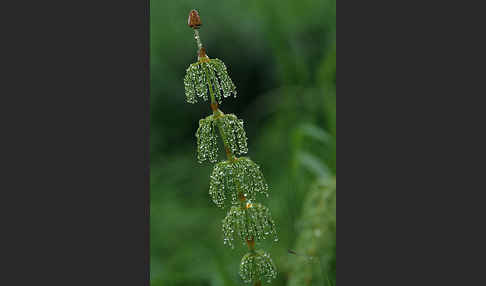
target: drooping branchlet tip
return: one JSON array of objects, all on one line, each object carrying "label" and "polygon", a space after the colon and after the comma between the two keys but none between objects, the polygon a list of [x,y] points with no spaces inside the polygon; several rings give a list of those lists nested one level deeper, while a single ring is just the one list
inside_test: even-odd
[{"label": "drooping branchlet tip", "polygon": [[189,12],[188,21],[188,26],[194,29],[199,29],[202,24],[200,17],[197,11],[193,9]]}]

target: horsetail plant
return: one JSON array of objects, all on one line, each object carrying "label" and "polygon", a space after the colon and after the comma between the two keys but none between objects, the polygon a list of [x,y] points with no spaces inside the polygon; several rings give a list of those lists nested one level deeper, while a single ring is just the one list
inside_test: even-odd
[{"label": "horsetail plant", "polygon": [[202,24],[197,10],[191,10],[189,14],[188,25],[193,29],[198,48],[198,60],[188,67],[184,81],[186,99],[187,103],[196,103],[199,98],[205,101],[210,100],[210,106],[213,113],[200,121],[196,132],[197,144],[197,159],[200,164],[206,161],[213,163],[218,162],[218,137],[221,137],[227,159],[216,164],[210,176],[209,196],[217,206],[222,208],[229,207],[229,211],[222,222],[223,240],[224,244],[234,249],[235,241],[240,241],[248,246],[249,252],[241,259],[239,273],[243,281],[255,285],[261,285],[262,281],[271,282],[276,276],[276,268],[269,254],[262,250],[255,250],[255,243],[264,240],[271,235],[277,242],[276,228],[269,209],[256,201],[259,195],[268,196],[268,186],[258,165],[248,157],[236,157],[248,153],[247,139],[242,120],[235,115],[223,113],[219,107],[223,99],[232,95],[236,97],[236,88],[223,61],[209,58],[202,44],[198,30]]}]

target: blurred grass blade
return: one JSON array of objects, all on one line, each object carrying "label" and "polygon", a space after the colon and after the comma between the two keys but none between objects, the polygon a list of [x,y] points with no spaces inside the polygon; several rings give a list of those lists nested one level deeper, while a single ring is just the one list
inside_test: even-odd
[{"label": "blurred grass blade", "polygon": [[301,166],[305,168],[312,173],[317,177],[329,177],[331,173],[328,167],[324,164],[323,164],[319,158],[305,151],[299,151],[297,155],[297,157]]}]

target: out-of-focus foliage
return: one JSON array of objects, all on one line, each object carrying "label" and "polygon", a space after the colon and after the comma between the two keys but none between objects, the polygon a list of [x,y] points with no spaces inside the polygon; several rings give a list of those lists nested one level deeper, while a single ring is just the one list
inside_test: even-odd
[{"label": "out-of-focus foliage", "polygon": [[336,232],[336,184],[334,179],[324,178],[317,181],[311,188],[305,199],[302,212],[303,212],[298,225],[298,236],[295,248],[292,254],[296,255],[295,261],[292,264],[289,276],[289,286],[313,285],[319,286],[328,284],[331,280],[335,280],[335,254],[336,244],[335,240]]},{"label": "out-of-focus foliage", "polygon": [[[264,249],[271,255],[279,273],[271,285],[287,285],[290,273],[301,266],[296,255],[289,254],[288,249],[295,249],[302,234],[298,223],[304,212],[302,207],[312,185],[322,178],[333,178],[336,172],[336,132],[335,123],[336,89],[335,0],[312,1],[306,0],[294,1],[258,0],[236,1],[171,1],[151,0],[150,18],[151,22],[151,211],[151,286],[176,285],[245,285],[238,274],[241,257],[247,252],[244,248],[230,249],[224,246],[221,229],[225,211],[214,207],[209,194],[209,178],[213,166],[209,163],[197,164],[197,148],[195,135],[200,119],[212,113],[208,103],[203,101],[193,104],[186,104],[184,78],[187,67],[197,60],[197,48],[192,30],[187,25],[187,14],[192,9],[198,9],[203,24],[200,35],[209,57],[223,60],[236,87],[238,98],[228,97],[222,102],[221,109],[226,113],[233,113],[244,120],[248,141],[249,156],[261,167],[272,195],[268,198],[261,198],[260,202],[269,208],[276,223],[279,242],[262,242],[256,249]],[[325,247],[320,255],[322,259],[320,274],[326,284],[335,285],[335,248]],[[323,245],[334,245],[335,234],[323,232]],[[321,221],[327,224],[332,217],[325,215]],[[222,152],[219,159],[225,158]]]}]

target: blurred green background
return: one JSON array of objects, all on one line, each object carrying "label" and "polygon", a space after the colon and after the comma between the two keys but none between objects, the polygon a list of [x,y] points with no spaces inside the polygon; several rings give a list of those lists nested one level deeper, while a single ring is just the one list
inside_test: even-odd
[{"label": "blurred green background", "polygon": [[[277,243],[270,240],[257,246],[270,252],[279,272],[272,285],[299,285],[297,281],[308,281],[304,285],[335,285],[335,188],[331,189],[333,200],[326,199],[317,205],[318,211],[309,206],[315,192],[329,192],[329,182],[333,182],[336,174],[336,87],[336,25],[335,0],[312,1],[306,0],[293,1],[259,0],[233,1],[171,1],[151,0],[150,21],[151,130],[150,171],[151,188],[150,237],[151,261],[151,286],[174,285],[245,285],[238,276],[239,261],[246,251],[243,245],[232,250],[222,243],[221,221],[226,213],[211,202],[208,193],[211,163],[198,164],[196,160],[196,142],[194,134],[198,126],[198,120],[210,114],[209,102],[200,102],[193,105],[185,102],[183,79],[187,66],[197,60],[193,31],[187,26],[188,11],[198,9],[203,23],[200,34],[208,56],[223,59],[238,90],[238,98],[226,98],[220,107],[226,113],[234,113],[245,121],[249,147],[248,156],[261,166],[270,188],[270,197],[259,201],[269,207],[276,222],[279,239]],[[289,248],[298,254],[288,253]]]}]

